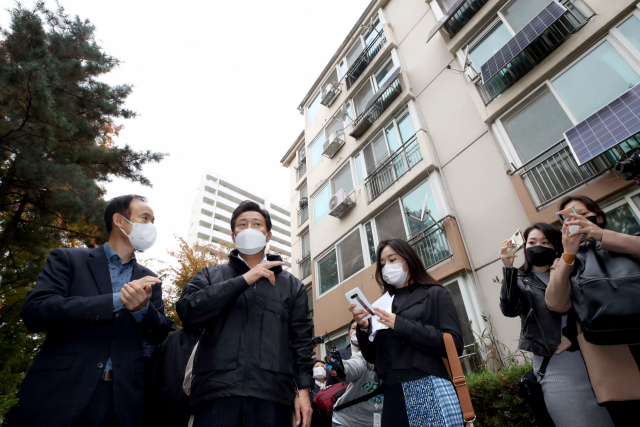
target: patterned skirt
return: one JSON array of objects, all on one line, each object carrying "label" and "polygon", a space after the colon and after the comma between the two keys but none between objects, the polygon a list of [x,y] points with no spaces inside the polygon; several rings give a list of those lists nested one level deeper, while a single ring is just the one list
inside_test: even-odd
[{"label": "patterned skirt", "polygon": [[462,413],[457,395],[451,382],[435,376],[428,376],[421,379],[400,384],[385,385],[385,399],[382,418],[382,426],[387,427],[391,426],[396,427],[404,426],[415,427],[463,427],[464,425]]}]

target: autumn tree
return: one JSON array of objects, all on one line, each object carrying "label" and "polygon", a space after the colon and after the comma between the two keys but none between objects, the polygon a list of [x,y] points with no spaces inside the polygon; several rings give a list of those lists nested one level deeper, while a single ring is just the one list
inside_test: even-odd
[{"label": "autumn tree", "polygon": [[150,186],[149,180],[140,173],[145,163],[162,161],[164,154],[148,151],[137,151],[128,146],[118,147],[113,140],[123,128],[119,120],[133,118],[137,114],[123,106],[132,89],[130,85],[108,85],[100,79],[120,65],[118,59],[103,52],[95,37],[95,28],[89,21],[67,15],[61,7],[53,11],[46,8],[43,1],[28,9],[17,3],[10,11],[10,28],[0,28],[0,362],[0,400],[14,394],[40,343],[40,336],[29,334],[20,321],[19,312],[26,293],[34,284],[48,254],[53,248],[79,246],[91,247],[106,240],[103,217],[106,204],[104,184],[116,177]]}]

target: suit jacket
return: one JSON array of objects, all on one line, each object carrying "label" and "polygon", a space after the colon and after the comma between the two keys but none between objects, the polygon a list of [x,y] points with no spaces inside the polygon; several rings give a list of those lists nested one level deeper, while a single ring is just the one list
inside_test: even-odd
[{"label": "suit jacket", "polygon": [[[21,313],[25,326],[33,332],[46,332],[46,338],[18,392],[19,404],[7,418],[8,425],[26,427],[34,426],[67,427],[75,422],[88,404],[104,370],[108,358],[112,357],[114,405],[119,427],[141,427],[143,420],[144,379],[143,342],[159,345],[169,333],[170,324],[164,313],[161,286],[154,285],[147,313],[140,322],[136,322],[125,307],[117,315],[113,311],[113,294],[107,258],[103,246],[92,249],[57,249],[51,252],[35,286],[27,295]],[[132,273],[132,280],[148,276],[156,276],[154,272],[136,263]]]},{"label": "suit jacket", "polygon": [[[578,341],[589,375],[590,380],[598,403],[613,401],[640,400],[640,370],[630,345],[596,345],[586,340],[578,322]],[[556,312],[565,312],[572,307],[571,294],[572,285],[570,281],[576,262],[570,265],[565,262],[562,258],[558,258],[551,267],[550,278],[545,297],[546,302],[549,309]],[[608,230],[604,230],[600,249],[640,257],[640,237],[627,235]],[[582,242],[581,247],[586,245]]]}]

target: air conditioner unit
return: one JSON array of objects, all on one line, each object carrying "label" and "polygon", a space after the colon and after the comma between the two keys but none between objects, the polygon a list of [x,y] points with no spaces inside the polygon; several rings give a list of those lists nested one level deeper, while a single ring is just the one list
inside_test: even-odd
[{"label": "air conditioner unit", "polygon": [[342,135],[337,135],[336,133],[332,133],[327,141],[323,145],[323,156],[330,158],[332,158],[339,149],[343,146],[345,142]]},{"label": "air conditioner unit", "polygon": [[326,84],[322,91],[322,95],[321,104],[329,108],[331,105],[341,92],[340,87],[338,83],[330,83],[332,82]]},{"label": "air conditioner unit", "polygon": [[348,210],[355,205],[355,202],[351,200],[347,192],[343,189],[339,189],[331,198],[329,202],[330,215],[339,218]]}]

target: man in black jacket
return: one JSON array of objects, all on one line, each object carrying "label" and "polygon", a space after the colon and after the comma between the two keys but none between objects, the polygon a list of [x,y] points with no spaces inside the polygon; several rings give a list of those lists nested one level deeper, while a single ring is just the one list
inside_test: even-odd
[{"label": "man in black jacket", "polygon": [[34,332],[46,332],[46,338],[19,390],[19,404],[10,411],[5,422],[9,427],[76,427],[140,427],[143,423],[144,379],[145,370],[143,353],[145,344],[159,345],[170,331],[170,323],[165,316],[160,281],[153,272],[137,263],[134,251],[148,249],[155,242],[156,234],[153,211],[142,196],[129,195],[115,198],[109,202],[105,214],[105,224],[110,236],[107,244],[93,249],[61,248],[51,252],[33,290],[28,293],[21,312],[25,327]]},{"label": "man in black jacket", "polygon": [[291,425],[291,405],[295,407],[296,424],[309,427],[311,414],[309,391],[314,385],[312,374],[312,347],[313,325],[308,308],[305,287],[300,281],[282,269],[282,259],[276,255],[265,255],[266,243],[271,239],[271,222],[269,213],[254,202],[244,201],[234,212],[231,219],[231,228],[236,249],[231,251],[228,264],[221,264],[205,268],[197,274],[185,288],[177,306],[177,312],[185,326],[204,329],[194,360],[190,399],[195,411],[194,427],[278,427]]}]

